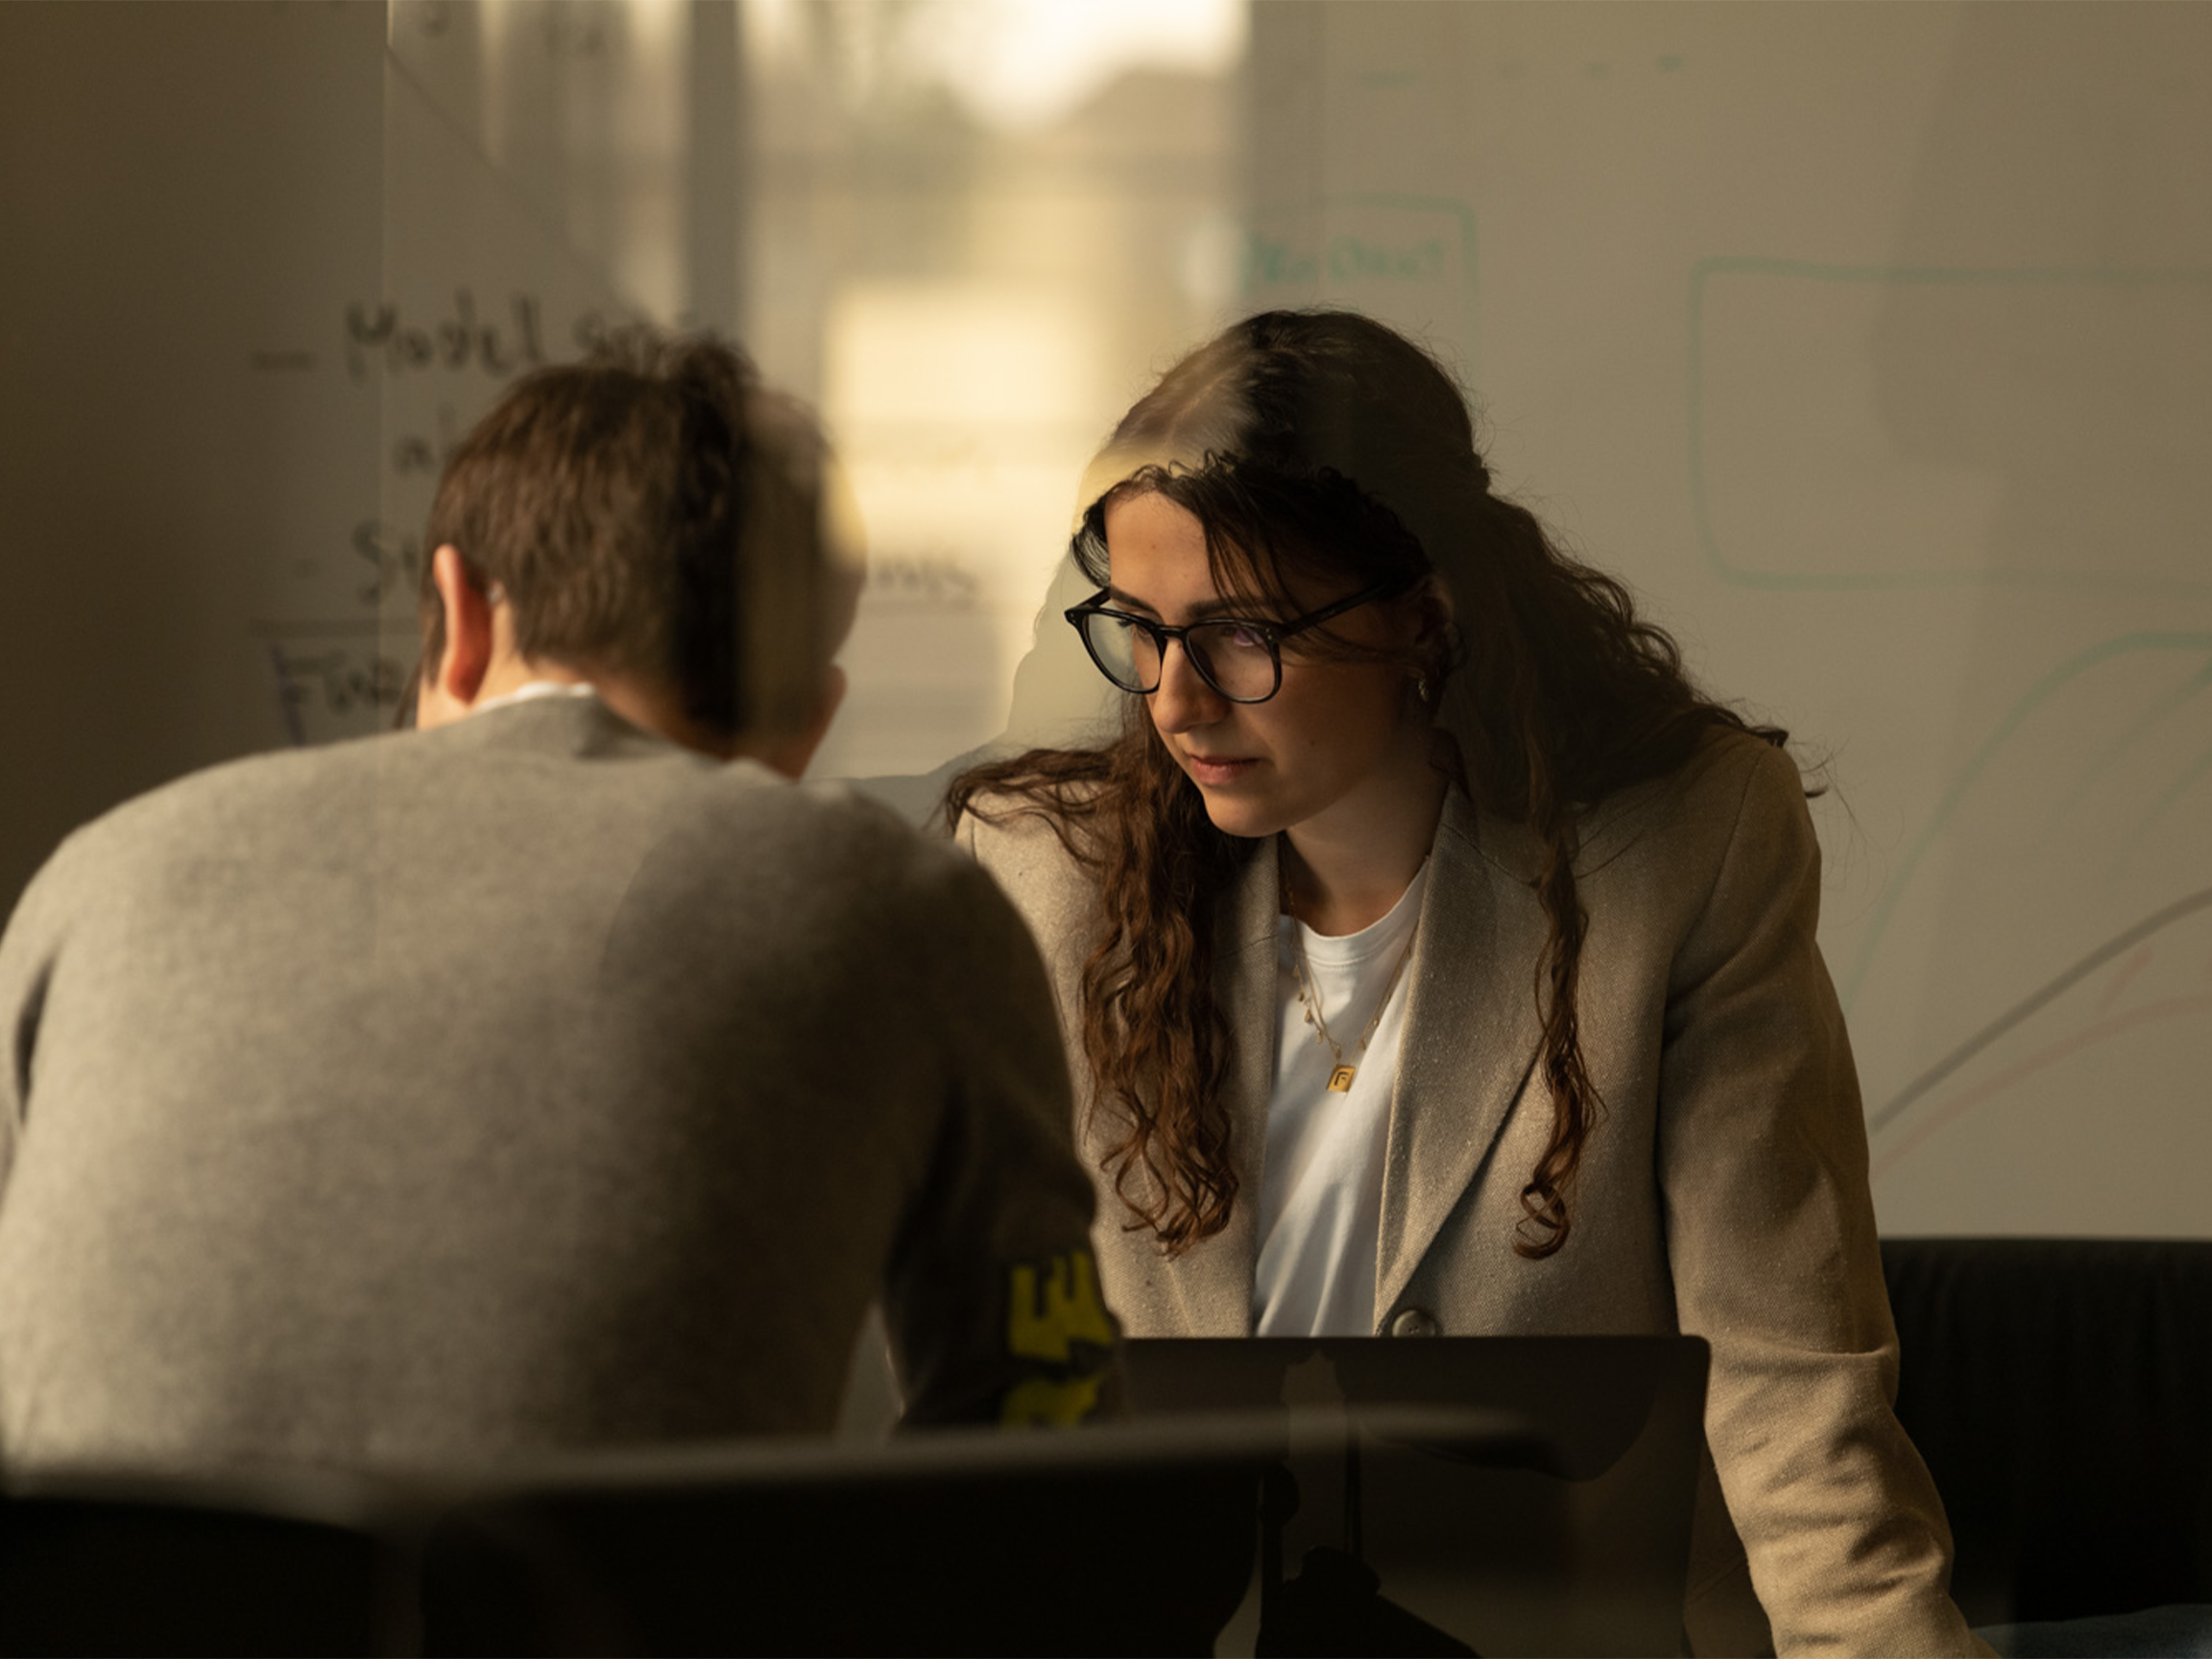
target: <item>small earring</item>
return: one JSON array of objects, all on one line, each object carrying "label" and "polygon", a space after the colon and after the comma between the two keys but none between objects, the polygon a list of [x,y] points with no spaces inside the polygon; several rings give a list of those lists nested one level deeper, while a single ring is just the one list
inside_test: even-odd
[{"label": "small earring", "polygon": [[1425,706],[1433,703],[1433,687],[1430,679],[1424,674],[1417,673],[1413,676],[1415,692],[1419,701]]}]

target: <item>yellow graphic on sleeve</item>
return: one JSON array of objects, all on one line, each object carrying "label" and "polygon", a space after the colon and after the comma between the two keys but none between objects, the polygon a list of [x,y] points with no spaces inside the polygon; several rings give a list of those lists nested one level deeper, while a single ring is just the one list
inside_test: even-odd
[{"label": "yellow graphic on sleeve", "polygon": [[1072,1357],[1073,1344],[1080,1342],[1100,1349],[1112,1349],[1117,1336],[1099,1295],[1094,1264],[1088,1250],[1077,1250],[1038,1262],[1018,1263],[1011,1269],[1008,1349],[1013,1357],[1066,1364]]},{"label": "yellow graphic on sleeve", "polygon": [[1028,1379],[1007,1390],[999,1416],[1003,1428],[1076,1426],[1094,1412],[1104,1378],[1103,1372],[1063,1381],[1042,1378]]},{"label": "yellow graphic on sleeve", "polygon": [[1117,1340],[1115,1327],[1100,1299],[1094,1263],[1088,1251],[1078,1250],[1040,1262],[1017,1264],[1010,1269],[1007,1347],[1011,1358],[1061,1366],[1081,1365],[1073,1375],[1027,1378],[1009,1388],[1001,1404],[1001,1423],[1008,1427],[1073,1425],[1094,1412],[1105,1377],[1105,1363]]}]

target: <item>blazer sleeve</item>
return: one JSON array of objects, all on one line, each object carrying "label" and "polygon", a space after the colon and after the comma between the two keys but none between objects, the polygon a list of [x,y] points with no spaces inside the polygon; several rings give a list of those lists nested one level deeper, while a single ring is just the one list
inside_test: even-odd
[{"label": "blazer sleeve", "polygon": [[1780,1653],[1829,1651],[1858,1654],[1986,1652],[1948,1598],[1951,1540],[1936,1490],[1892,1412],[1899,1355],[1880,1262],[1862,1106],[1841,1012],[1816,945],[1820,853],[1792,762],[1771,748],[1753,758],[1711,887],[1677,953],[1668,992],[1657,1158],[1680,1325],[1712,1344],[1708,1433],[1724,1495]]},{"label": "blazer sleeve", "polygon": [[59,953],[73,867],[80,862],[81,836],[70,839],[36,874],[20,898],[0,939],[0,1201],[2,1205],[27,1122],[36,1050],[46,996]]},{"label": "blazer sleeve", "polygon": [[1103,1303],[1089,1238],[1094,1199],[1072,1146],[1069,1073],[1043,964],[1022,920],[988,877],[966,860],[946,854],[925,926],[905,936],[932,941],[931,957],[919,977],[920,995],[942,1039],[949,1071],[932,1161],[901,1229],[883,1288],[886,1318],[911,1423],[997,1421],[1009,1426],[1074,1423],[1122,1408],[1118,1326]]}]

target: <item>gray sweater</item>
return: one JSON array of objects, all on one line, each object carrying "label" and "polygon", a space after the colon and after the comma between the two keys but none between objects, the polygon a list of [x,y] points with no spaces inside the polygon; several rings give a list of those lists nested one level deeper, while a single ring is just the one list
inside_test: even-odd
[{"label": "gray sweater", "polygon": [[[0,952],[0,1452],[12,1461],[445,1463],[579,1445],[829,1429],[863,1310],[882,1297],[915,1418],[989,1418],[1014,1394],[1047,1416],[1094,1395],[1103,1318],[1084,1297],[1092,1190],[1070,1151],[1068,1079],[1046,982],[1022,923],[981,872],[850,792],[789,785],[749,762],[721,764],[643,734],[589,699],[550,698],[490,711],[453,727],[251,758],[191,777],[126,805],[70,837],[25,893]],[[1009,1322],[1012,1293],[1038,1305]]]}]

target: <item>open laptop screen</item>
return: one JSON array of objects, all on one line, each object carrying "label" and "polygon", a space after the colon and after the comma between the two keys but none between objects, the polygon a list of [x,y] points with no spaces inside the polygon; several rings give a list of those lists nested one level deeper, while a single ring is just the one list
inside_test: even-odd
[{"label": "open laptop screen", "polygon": [[[1286,1409],[1287,1455],[1263,1504],[1261,1561],[1252,1591],[1215,1650],[1655,1654],[1680,1652],[1691,1511],[1700,1464],[1707,1347],[1698,1337],[1538,1337],[1131,1339],[1124,1348],[1131,1397],[1140,1415]],[[1440,1407],[1467,1413],[1464,1434],[1407,1438],[1391,1407]]]}]

